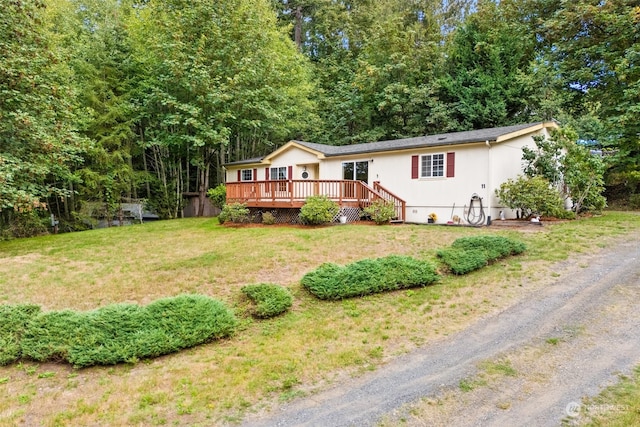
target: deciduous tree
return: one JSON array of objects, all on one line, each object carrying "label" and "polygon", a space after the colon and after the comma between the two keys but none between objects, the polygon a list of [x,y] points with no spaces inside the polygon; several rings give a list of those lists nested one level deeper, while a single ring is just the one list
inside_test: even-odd
[{"label": "deciduous tree", "polygon": [[83,141],[76,131],[76,111],[74,91],[69,82],[73,80],[64,51],[60,50],[44,24],[45,16],[45,2],[35,0],[25,1],[1,0],[2,19],[0,23],[0,208],[6,221],[8,212],[45,208],[47,199],[65,195],[68,191],[66,183],[72,178],[70,169],[77,163],[84,148]]}]

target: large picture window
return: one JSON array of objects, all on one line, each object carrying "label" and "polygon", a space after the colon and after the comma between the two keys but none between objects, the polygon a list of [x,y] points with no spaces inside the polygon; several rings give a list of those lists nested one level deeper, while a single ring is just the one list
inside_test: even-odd
[{"label": "large picture window", "polygon": [[420,158],[421,162],[420,165],[420,178],[444,177],[445,163],[444,154],[431,154],[429,155],[422,155]]}]

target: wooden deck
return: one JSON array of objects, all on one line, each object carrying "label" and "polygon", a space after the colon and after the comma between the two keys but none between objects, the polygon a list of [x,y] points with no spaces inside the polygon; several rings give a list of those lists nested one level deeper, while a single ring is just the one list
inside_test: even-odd
[{"label": "wooden deck", "polygon": [[404,221],[406,205],[405,201],[385,189],[377,181],[372,188],[362,181],[342,180],[271,180],[267,181],[235,182],[226,183],[226,193],[227,203],[244,203],[247,207],[268,208],[299,208],[303,206],[307,197],[325,195],[337,203],[340,207],[365,208],[379,198],[394,202],[397,221]]}]

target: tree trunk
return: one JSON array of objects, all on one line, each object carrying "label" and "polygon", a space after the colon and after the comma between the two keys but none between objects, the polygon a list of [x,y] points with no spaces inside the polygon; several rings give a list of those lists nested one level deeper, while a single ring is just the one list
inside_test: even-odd
[{"label": "tree trunk", "polygon": [[199,185],[199,196],[198,194],[199,200],[198,207],[196,215],[200,217],[204,216],[204,212],[206,199],[206,194],[208,185],[210,169],[210,165],[211,164],[207,163],[204,168],[201,168],[200,180]]},{"label": "tree trunk", "polygon": [[150,185],[148,177],[148,166],[147,161],[146,150],[147,149],[143,148],[143,165],[145,174],[145,178],[146,194],[147,200],[151,199]]},{"label": "tree trunk", "polygon": [[162,187],[164,196],[166,201],[169,202],[169,196],[168,192],[166,172],[161,153],[158,153],[159,148],[154,145],[153,148],[154,159],[156,166],[156,173],[158,178],[162,183]]},{"label": "tree trunk", "polygon": [[148,175],[148,167],[146,153],[147,151],[145,147],[145,142],[144,129],[141,125],[139,128],[140,140],[142,148],[143,165],[145,174],[146,195],[147,200],[151,199],[150,185]]},{"label": "tree trunk", "polygon": [[297,6],[295,10],[295,14],[294,35],[294,40],[297,48],[301,51],[302,45],[302,6]]},{"label": "tree trunk", "polygon": [[221,149],[218,157],[217,164],[217,178],[216,182],[219,183],[224,183],[226,180],[225,174],[224,170],[222,166],[225,162],[225,153],[224,149]]},{"label": "tree trunk", "polygon": [[64,211],[65,219],[70,220],[71,218],[71,212],[75,210],[74,190],[73,183],[74,182],[69,181],[68,186],[69,184],[69,195],[65,196],[64,203]]},{"label": "tree trunk", "polygon": [[185,192],[189,193],[190,187],[190,158],[189,147],[187,147],[186,166],[186,185]]},{"label": "tree trunk", "polygon": [[[131,179],[129,183],[128,189],[129,189],[128,193],[128,197],[129,199],[133,198],[137,199],[137,191],[135,183],[135,179]],[[129,148],[129,152],[128,161],[129,171],[134,171],[132,149],[130,145]]]},{"label": "tree trunk", "polygon": [[183,182],[183,178],[182,161],[179,159],[177,169],[174,169],[174,173],[176,182],[173,218],[178,218],[183,216],[181,209],[182,190],[184,186]]}]

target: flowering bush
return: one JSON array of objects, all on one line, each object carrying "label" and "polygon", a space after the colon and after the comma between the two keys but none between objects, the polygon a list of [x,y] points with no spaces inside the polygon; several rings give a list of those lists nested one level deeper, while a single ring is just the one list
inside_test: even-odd
[{"label": "flowering bush", "polygon": [[395,207],[393,202],[382,199],[376,199],[371,205],[363,209],[364,213],[370,217],[375,223],[379,225],[387,223],[395,216]]}]

